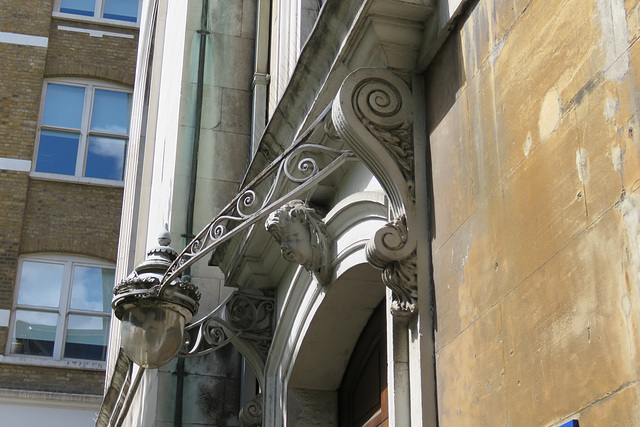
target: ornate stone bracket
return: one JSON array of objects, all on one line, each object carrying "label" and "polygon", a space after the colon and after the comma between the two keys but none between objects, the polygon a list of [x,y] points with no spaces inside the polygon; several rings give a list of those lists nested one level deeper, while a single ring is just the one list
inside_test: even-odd
[{"label": "ornate stone bracket", "polygon": [[197,357],[215,351],[229,344],[233,345],[246,359],[253,369],[261,387],[264,387],[264,366],[273,335],[273,317],[275,305],[274,298],[256,290],[237,290],[224,301],[206,317],[185,327],[185,344],[178,357]]},{"label": "ornate stone bracket", "polygon": [[393,310],[397,314],[409,314],[417,312],[416,251],[416,238],[414,233],[415,209],[413,130],[413,108],[411,91],[405,82],[390,71],[377,69],[360,69],[349,75],[343,83],[333,103],[332,118],[336,131],[376,177],[386,192],[390,201],[391,221],[376,233],[367,246],[367,258],[372,265],[383,270],[383,281],[392,290],[394,298]]},{"label": "ornate stone bracket", "polygon": [[331,271],[330,246],[330,238],[323,221],[316,211],[301,200],[292,200],[270,214],[265,223],[266,228],[280,245],[283,258],[288,261],[304,266],[321,285],[326,285],[330,279]]},{"label": "ornate stone bracket", "polygon": [[[183,349],[178,353],[178,357],[197,357],[217,350],[229,344],[233,345],[245,358],[252,368],[259,383],[261,389],[264,389],[264,367],[273,336],[275,302],[273,297],[269,296],[258,290],[240,290],[234,292],[206,317],[185,327],[185,343]],[[246,426],[260,426],[262,422],[262,394],[258,394],[242,407],[239,416]]]}]

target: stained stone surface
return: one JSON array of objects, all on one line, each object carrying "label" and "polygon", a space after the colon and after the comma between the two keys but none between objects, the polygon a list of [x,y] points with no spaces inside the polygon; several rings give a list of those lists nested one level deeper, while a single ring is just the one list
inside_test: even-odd
[{"label": "stained stone surface", "polygon": [[640,143],[637,124],[640,107],[637,97],[640,74],[640,47],[634,43],[640,31],[638,1],[603,0],[529,1],[480,0],[458,26],[426,74],[427,98],[427,122],[429,127],[435,214],[432,246],[437,317],[436,348],[440,426],[481,425],[541,426],[558,425],[565,420],[579,418],[581,425],[637,425],[640,421],[638,350],[640,345],[637,326],[640,317],[640,193]]}]

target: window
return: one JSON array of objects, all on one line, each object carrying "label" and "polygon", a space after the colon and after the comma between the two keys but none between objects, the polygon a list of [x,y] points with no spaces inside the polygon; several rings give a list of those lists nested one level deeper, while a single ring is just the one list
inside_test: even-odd
[{"label": "window", "polygon": [[137,22],[139,4],[139,0],[59,0],[57,10],[62,13],[91,17],[101,19],[106,19],[130,22]]},{"label": "window", "polygon": [[111,307],[110,307],[115,271],[112,265],[87,258],[49,255],[23,257],[20,259],[16,297],[12,314],[9,350],[11,354],[49,357],[56,360],[67,359],[105,360],[109,330]]},{"label": "window", "polygon": [[125,155],[128,138],[128,130],[131,106],[131,94],[124,90],[96,83],[66,82],[47,82],[44,89],[42,110],[34,171],[38,172],[87,178],[123,181]]}]

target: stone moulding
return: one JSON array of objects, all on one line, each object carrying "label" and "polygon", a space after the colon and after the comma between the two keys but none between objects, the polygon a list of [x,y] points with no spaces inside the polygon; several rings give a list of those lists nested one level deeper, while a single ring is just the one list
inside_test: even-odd
[{"label": "stone moulding", "polygon": [[333,103],[332,118],[336,131],[344,140],[357,157],[361,159],[376,177],[386,192],[390,201],[391,221],[377,232],[368,244],[366,252],[368,261],[374,266],[383,270],[382,280],[392,290],[394,301],[392,309],[398,315],[415,313],[417,309],[416,250],[415,224],[415,189],[413,137],[413,107],[411,90],[403,80],[388,70],[374,69],[359,69],[350,74],[344,81]]}]

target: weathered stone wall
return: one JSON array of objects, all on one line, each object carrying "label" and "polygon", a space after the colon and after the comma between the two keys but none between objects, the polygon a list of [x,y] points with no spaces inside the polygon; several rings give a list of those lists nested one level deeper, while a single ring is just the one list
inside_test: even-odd
[{"label": "weathered stone wall", "polygon": [[640,33],[639,1],[635,0],[478,0],[462,20],[426,74],[434,207],[433,232],[434,277],[437,314],[436,347],[439,415],[441,426],[478,425],[542,426],[580,418],[580,425],[637,425],[640,421],[640,342],[637,325],[640,320],[640,192],[640,136],[639,121],[640,46],[635,43]]}]

